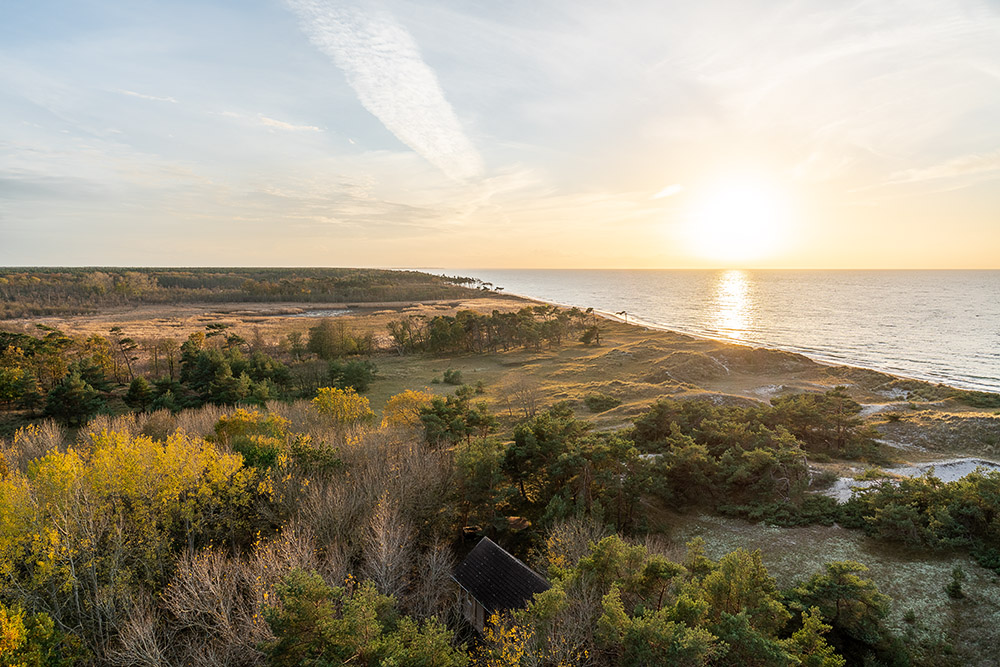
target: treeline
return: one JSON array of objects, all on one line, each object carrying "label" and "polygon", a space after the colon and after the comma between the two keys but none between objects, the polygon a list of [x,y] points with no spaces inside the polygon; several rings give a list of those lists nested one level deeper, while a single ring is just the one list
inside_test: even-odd
[{"label": "treeline", "polygon": [[873,537],[917,548],[948,551],[957,549],[968,550],[980,565],[1000,574],[1000,472],[977,471],[959,480],[946,483],[930,474],[917,478],[906,478],[899,480],[885,480],[874,486],[859,491],[841,509],[840,523],[848,527],[860,528]]},{"label": "treeline", "polygon": [[336,268],[96,268],[0,268],[0,319],[93,312],[102,308],[150,304],[204,302],[369,302],[467,298],[487,291],[484,285],[470,278],[438,276],[414,271]]},{"label": "treeline", "polygon": [[271,399],[286,400],[313,395],[320,385],[329,384],[366,391],[378,368],[367,357],[376,352],[374,334],[353,332],[340,320],[323,319],[304,336],[296,331],[280,342],[264,340],[257,332],[247,340],[224,324],[209,324],[204,330],[192,332],[183,343],[167,337],[133,339],[117,326],[106,335],[70,336],[52,327],[38,326],[35,335],[0,330],[0,409],[24,411],[26,417],[46,415],[70,424],[80,424],[100,412],[143,411],[165,408],[175,412],[209,403],[220,405],[250,404],[261,405]]},{"label": "treeline", "polygon": [[[266,341],[258,332],[246,338],[224,324],[215,323],[190,334],[185,342],[165,337],[134,339],[118,326],[110,329],[107,335],[70,336],[55,328],[38,325],[34,334],[0,330],[0,409],[25,411],[28,418],[39,413],[76,425],[103,411],[166,409],[175,411],[211,403],[221,405],[249,404],[262,405],[270,399],[287,400],[309,396],[324,384],[365,392],[376,377],[377,365],[369,358],[380,351],[374,332],[353,330],[344,320],[335,318],[318,321],[306,334],[291,332],[281,341]],[[591,312],[546,306],[534,306],[512,313],[483,314],[463,310],[454,317],[410,318],[388,324],[398,353],[449,353],[494,351],[519,346],[535,349],[544,344],[555,346],[579,337],[586,342],[598,342],[599,331]]]},{"label": "treeline", "polygon": [[[182,345],[170,338],[136,342],[115,326],[107,337],[95,334],[85,338],[71,337],[54,328],[42,327],[40,337],[0,331],[0,403],[6,408],[26,410],[30,416],[38,412],[72,425],[85,422],[117,401],[123,402],[126,410],[144,411],[163,408],[175,411],[208,403],[227,405],[242,403],[261,405],[269,399],[289,399],[296,394],[291,372],[285,364],[251,345],[237,334],[224,335],[225,329],[210,324],[208,332],[194,331]],[[147,354],[140,363],[140,350]]]},{"label": "treeline", "polygon": [[388,323],[388,329],[395,348],[399,353],[425,351],[437,354],[452,353],[493,353],[520,347],[539,350],[543,344],[560,345],[565,340],[580,340],[587,344],[600,342],[600,331],[592,308],[582,311],[578,308],[562,309],[556,306],[536,305],[522,308],[516,312],[501,312],[495,310],[489,315],[469,310],[461,311],[455,316],[437,316],[430,319],[412,316]]}]

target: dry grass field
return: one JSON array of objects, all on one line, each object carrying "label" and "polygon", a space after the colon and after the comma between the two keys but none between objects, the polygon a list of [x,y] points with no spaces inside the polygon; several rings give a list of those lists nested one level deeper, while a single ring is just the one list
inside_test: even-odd
[{"label": "dry grass field", "polygon": [[484,312],[516,310],[526,304],[523,300],[498,295],[479,298],[420,302],[310,303],[227,303],[156,305],[144,305],[133,308],[110,309],[94,314],[0,320],[4,329],[31,329],[37,324],[52,326],[72,335],[106,334],[111,326],[119,326],[131,337],[136,339],[163,336],[185,339],[190,332],[204,328],[208,324],[227,324],[246,338],[255,331],[274,341],[292,331],[306,332],[322,314],[332,311],[345,311],[352,327],[385,335],[387,322],[408,314],[453,315],[460,310],[470,309]]}]

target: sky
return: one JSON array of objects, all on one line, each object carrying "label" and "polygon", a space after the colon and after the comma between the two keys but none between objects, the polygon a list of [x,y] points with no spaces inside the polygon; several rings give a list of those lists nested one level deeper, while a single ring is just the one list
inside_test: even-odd
[{"label": "sky", "polygon": [[161,0],[30,0],[0,7],[0,265],[505,267],[510,268],[1000,268],[1000,0],[864,0],[549,1]]}]

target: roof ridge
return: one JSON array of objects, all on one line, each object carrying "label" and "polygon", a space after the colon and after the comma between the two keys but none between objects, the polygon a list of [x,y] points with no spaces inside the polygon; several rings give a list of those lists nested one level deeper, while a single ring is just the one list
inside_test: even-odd
[{"label": "roof ridge", "polygon": [[491,539],[487,536],[484,536],[480,542],[487,541],[519,564],[525,569],[538,577],[548,585],[550,585],[546,577],[537,572],[523,561],[512,554],[503,547]]},{"label": "roof ridge", "polygon": [[453,574],[453,579],[489,611],[524,607],[536,593],[543,592],[551,587],[547,580],[505,549],[488,537],[483,537],[459,565]]}]

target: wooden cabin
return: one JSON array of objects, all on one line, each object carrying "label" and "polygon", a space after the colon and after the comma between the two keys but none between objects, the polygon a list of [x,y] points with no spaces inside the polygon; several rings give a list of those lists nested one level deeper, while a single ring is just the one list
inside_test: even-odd
[{"label": "wooden cabin", "polygon": [[453,577],[460,587],[459,598],[463,614],[478,632],[482,633],[491,615],[496,612],[524,608],[536,593],[544,592],[550,588],[549,583],[519,560],[485,536],[455,570]]}]

